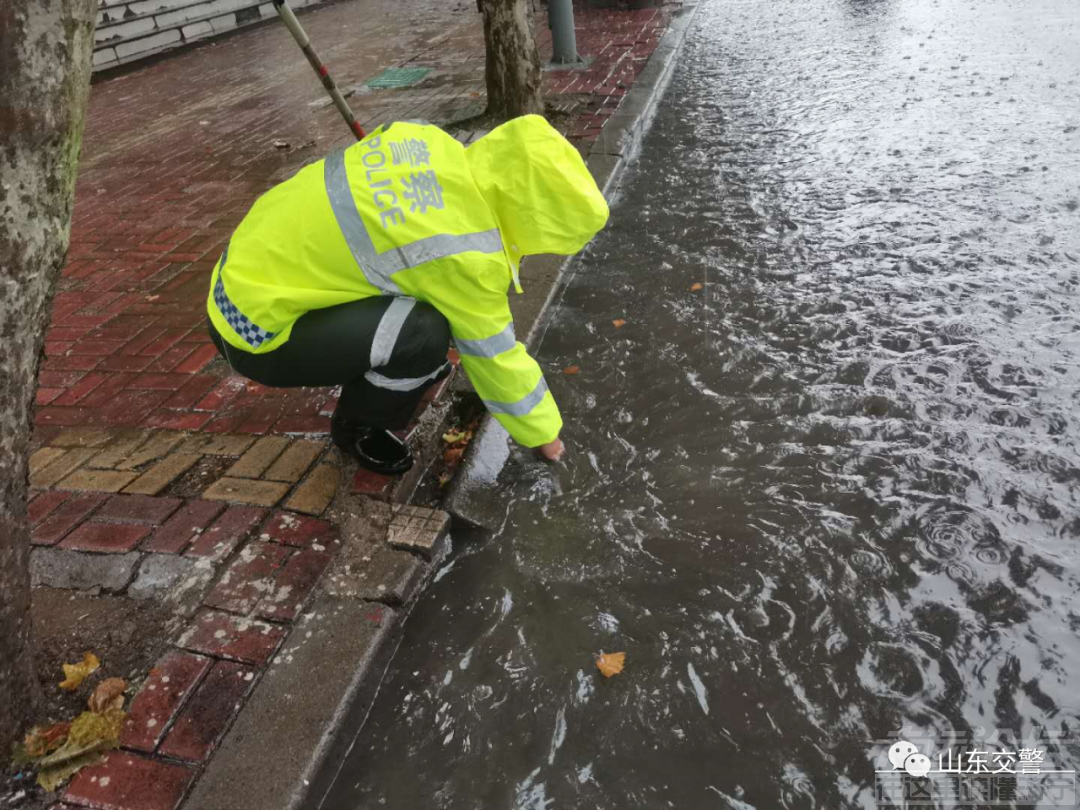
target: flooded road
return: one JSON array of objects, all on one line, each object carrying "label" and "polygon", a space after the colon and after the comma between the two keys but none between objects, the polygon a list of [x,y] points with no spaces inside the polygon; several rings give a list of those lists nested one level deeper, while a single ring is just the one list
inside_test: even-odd
[{"label": "flooded road", "polygon": [[[455,555],[415,610],[387,682],[325,807],[409,809],[872,808],[880,741],[903,733],[947,745],[1007,728],[1002,741],[1040,738],[1064,769],[1080,766],[1080,191],[1080,6],[1069,0],[705,0],[642,154],[623,182],[610,226],[580,263],[538,354],[567,421],[568,462],[552,469],[516,452],[504,475],[508,504],[504,526],[490,538],[457,541]],[[605,680],[592,664],[598,650],[627,652],[625,673]]]}]

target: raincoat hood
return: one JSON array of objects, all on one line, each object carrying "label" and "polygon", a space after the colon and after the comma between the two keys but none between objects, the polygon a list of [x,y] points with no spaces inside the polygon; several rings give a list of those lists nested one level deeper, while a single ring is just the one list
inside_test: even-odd
[{"label": "raincoat hood", "polygon": [[516,289],[520,293],[519,262],[525,255],[546,254],[571,255],[580,251],[607,222],[609,214],[608,206],[579,152],[542,117],[531,115],[508,121],[466,148],[466,159],[478,188],[497,220]]}]

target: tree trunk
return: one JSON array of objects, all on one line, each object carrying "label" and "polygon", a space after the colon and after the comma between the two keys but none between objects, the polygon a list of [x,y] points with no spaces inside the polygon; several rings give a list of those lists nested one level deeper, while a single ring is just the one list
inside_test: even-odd
[{"label": "tree trunk", "polygon": [[4,760],[34,707],[39,688],[35,680],[30,632],[29,527],[27,521],[28,460],[36,382],[54,287],[67,251],[76,171],[89,83],[97,0],[0,0],[0,760]]},{"label": "tree trunk", "polygon": [[486,81],[488,101],[487,113],[495,118],[506,119],[532,113],[543,114],[540,59],[533,30],[532,19],[527,0],[479,0],[484,18],[486,53]]}]

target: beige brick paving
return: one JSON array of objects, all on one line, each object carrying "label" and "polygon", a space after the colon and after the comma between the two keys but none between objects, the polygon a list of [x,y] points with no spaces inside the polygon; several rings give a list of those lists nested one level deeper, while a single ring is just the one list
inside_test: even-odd
[{"label": "beige brick paving", "polygon": [[198,462],[201,456],[190,454],[175,453],[165,458],[140,476],[123,490],[127,493],[154,495],[158,494],[176,479]]},{"label": "beige brick paving", "polygon": [[53,439],[51,445],[59,447],[96,447],[104,444],[112,438],[112,434],[103,430],[85,428],[66,430]]},{"label": "beige brick paving", "polygon": [[226,472],[227,476],[242,478],[256,478],[262,475],[285,449],[289,442],[288,438],[277,436],[266,436],[261,438]]},{"label": "beige brick paving", "polygon": [[203,497],[213,500],[219,500],[267,507],[276,505],[289,490],[289,485],[283,483],[223,477],[213,484],[204,492]]},{"label": "beige brick paving", "polygon": [[300,480],[303,475],[325,448],[326,443],[306,440],[298,440],[293,442],[277,460],[272,464],[263,477],[269,480],[294,483]]},{"label": "beige brick paving", "polygon": [[285,506],[290,509],[308,514],[319,515],[323,513],[333,500],[339,485],[340,473],[336,466],[326,463],[322,463],[313,470],[287,501]]},{"label": "beige brick paving", "polygon": [[56,487],[60,489],[105,492],[118,492],[139,475],[133,472],[106,470],[81,469],[64,478]]},{"label": "beige brick paving", "polygon": [[43,447],[34,452],[30,457],[29,462],[29,469],[32,477],[42,472],[51,464],[58,459],[66,455],[67,451],[63,448]]},{"label": "beige brick paving", "polygon": [[218,435],[200,436],[196,435],[189,438],[176,450],[181,453],[192,453],[221,456],[241,456],[256,440],[256,436],[244,435]]},{"label": "beige brick paving", "polygon": [[[80,447],[64,451],[57,457],[31,474],[30,479],[31,486],[38,488],[48,488],[53,486],[61,479],[77,468],[95,452],[93,448],[84,448]],[[45,448],[51,450],[55,448]]]},{"label": "beige brick paving", "polygon": [[119,435],[109,444],[104,447],[88,461],[86,466],[97,469],[114,469],[128,458],[147,438],[148,432],[144,430],[140,430]]},{"label": "beige brick paving", "polygon": [[128,470],[134,469],[163,457],[179,444],[186,437],[183,433],[168,431],[155,431],[149,439],[126,459],[116,465],[117,469]]}]

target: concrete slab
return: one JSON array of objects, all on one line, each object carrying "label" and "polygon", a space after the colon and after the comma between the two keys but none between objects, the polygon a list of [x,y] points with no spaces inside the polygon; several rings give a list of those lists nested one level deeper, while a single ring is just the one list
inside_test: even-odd
[{"label": "concrete slab", "polygon": [[77,551],[50,548],[33,550],[31,556],[31,576],[33,585],[65,589],[87,589],[98,588],[108,591],[121,591],[127,586],[142,555],[137,552],[122,554],[88,554]]}]

